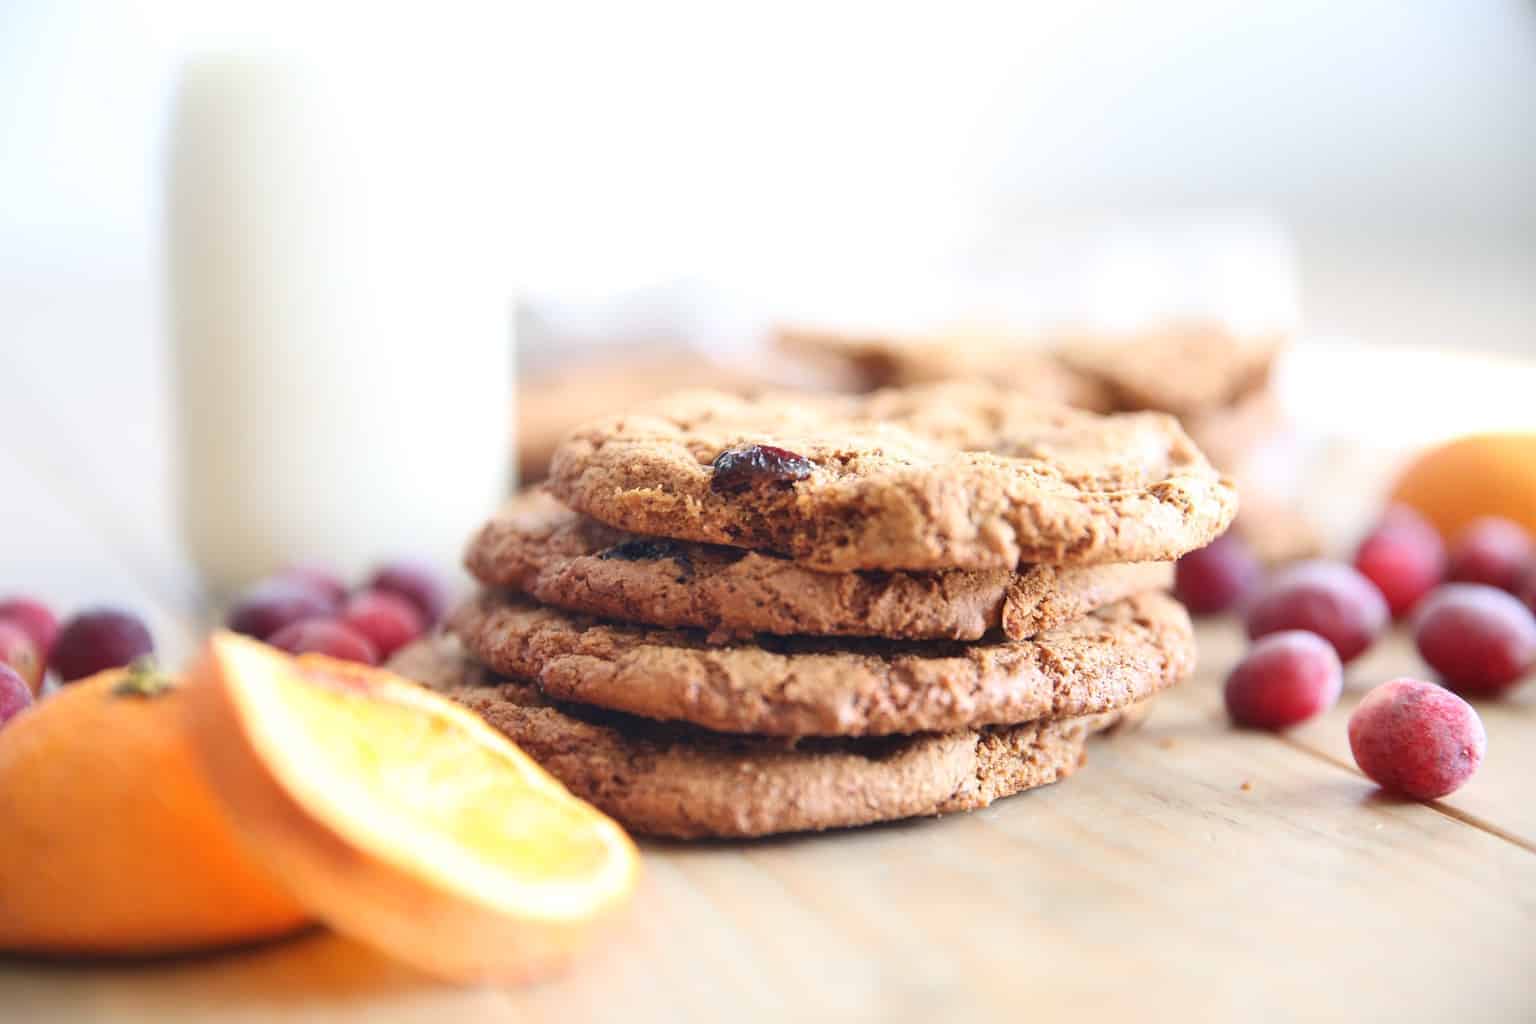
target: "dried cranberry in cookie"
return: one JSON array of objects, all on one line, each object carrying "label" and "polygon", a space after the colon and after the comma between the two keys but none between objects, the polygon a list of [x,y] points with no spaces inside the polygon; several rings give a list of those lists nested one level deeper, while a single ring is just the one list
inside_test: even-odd
[{"label": "dried cranberry in cookie", "polygon": [[753,444],[731,448],[722,452],[712,463],[711,490],[720,494],[736,493],[757,485],[791,483],[808,478],[814,469],[812,462],[797,454],[776,446]]}]

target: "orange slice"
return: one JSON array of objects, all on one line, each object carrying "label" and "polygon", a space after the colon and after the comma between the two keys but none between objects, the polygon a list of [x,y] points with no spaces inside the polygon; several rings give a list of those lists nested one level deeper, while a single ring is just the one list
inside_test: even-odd
[{"label": "orange slice", "polygon": [[253,640],[222,632],[210,638],[187,686],[194,740],[216,790],[257,856],[303,905],[336,930],[445,978],[518,980],[544,974],[582,947],[594,925],[625,903],[637,877],[638,857],[632,842],[618,825],[573,795],[506,739],[470,712],[386,671],[313,655],[293,658]]}]

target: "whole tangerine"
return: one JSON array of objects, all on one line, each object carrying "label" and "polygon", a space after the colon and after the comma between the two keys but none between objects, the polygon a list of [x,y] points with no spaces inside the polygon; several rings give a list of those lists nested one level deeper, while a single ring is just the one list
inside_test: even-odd
[{"label": "whole tangerine", "polygon": [[51,695],[0,730],[0,889],[5,895],[0,922],[0,950],[57,955],[152,955],[244,943],[292,932],[308,923],[310,916],[248,855],[207,782],[186,730],[183,694],[176,680],[141,666],[102,672]]},{"label": "whole tangerine", "polygon": [[1395,483],[1390,500],[1410,506],[1428,519],[1448,542],[1478,517],[1502,516],[1522,525],[1527,531],[1536,534],[1536,433],[1477,434],[1425,450],[1412,460]]}]

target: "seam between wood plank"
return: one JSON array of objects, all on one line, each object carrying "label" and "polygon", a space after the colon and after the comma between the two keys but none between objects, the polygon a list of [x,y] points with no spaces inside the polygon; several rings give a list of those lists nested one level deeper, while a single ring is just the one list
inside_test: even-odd
[{"label": "seam between wood plank", "polygon": [[[1423,802],[1423,806],[1445,817],[1498,838],[1532,854],[1536,854],[1536,843],[1478,816],[1435,800]],[[1285,745],[1360,777],[1365,777],[1357,767],[1287,736],[1276,736]]]}]

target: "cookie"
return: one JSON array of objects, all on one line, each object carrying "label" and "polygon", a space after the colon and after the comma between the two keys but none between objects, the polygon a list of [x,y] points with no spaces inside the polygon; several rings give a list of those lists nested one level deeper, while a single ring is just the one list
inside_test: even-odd
[{"label": "cookie", "polygon": [[997,628],[1012,639],[1024,639],[1131,595],[1172,586],[1172,563],[1129,563],[1069,568],[1034,566],[1021,570],[955,570],[933,573],[877,572],[823,573],[772,554],[630,534],[571,511],[546,493],[531,490],[512,499],[477,534],[466,552],[466,567],[483,583],[522,591],[548,605],[605,618],[669,627],[693,627],[731,636],[757,633],[974,640]]},{"label": "cookie", "polygon": [[1186,417],[1235,404],[1243,397],[1266,388],[1275,361],[1285,344],[1281,335],[1241,336],[1217,324],[1187,323],[1115,335],[1084,335],[1062,340],[1056,352],[1070,368],[1100,383],[1108,391],[1112,407],[1121,410],[1158,410]]},{"label": "cookie", "polygon": [[551,698],[603,707],[660,720],[683,721],[714,731],[782,736],[870,736],[955,729],[1108,712],[1142,700],[1187,676],[1194,663],[1195,643],[1189,617],[1180,603],[1161,593],[1137,595],[1029,640],[972,643],[758,636],[754,642],[712,644],[704,632],[610,623],[534,604],[525,598],[487,592],[457,610],[448,626],[474,658],[499,673],[535,681]]},{"label": "cookie", "polygon": [[1065,778],[1081,764],[1087,735],[1141,718],[1145,704],[1102,716],[937,734],[867,739],[812,739],[795,741],[717,735],[691,728],[554,703],[532,685],[498,677],[465,658],[457,643],[439,636],[399,651],[388,667],[454,697],[504,733],[572,791],[639,834],[679,838],[740,838],[853,826],[982,808],[999,798]]},{"label": "cookie", "polygon": [[1076,565],[1169,560],[1206,544],[1226,528],[1236,510],[1236,491],[1209,463],[1172,417],[1150,412],[1105,417],[1014,396],[1001,387],[981,382],[956,382],[856,396],[814,396],[784,392],[748,400],[715,392],[684,392],[631,415],[605,418],[578,429],[556,450],[549,487],[565,503],[604,522],[636,533],[774,551],[821,570],[1013,568],[1023,563]]},{"label": "cookie", "polygon": [[922,334],[855,333],[788,327],[776,331],[776,344],[789,354],[837,369],[863,383],[862,391],[967,378],[991,379],[1005,383],[1013,394],[1096,411],[1110,411],[1111,396],[1107,388],[1096,378],[1072,369],[1046,347],[1046,340],[1006,329],[957,325]]}]

